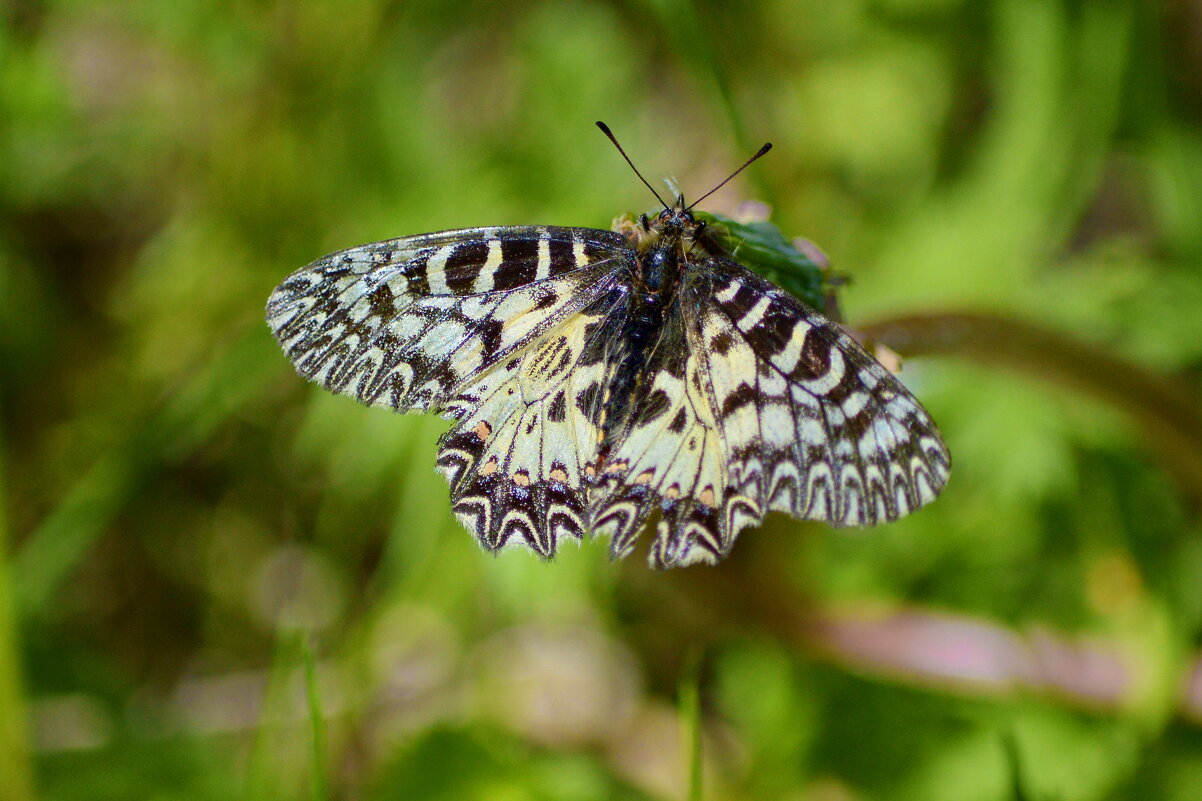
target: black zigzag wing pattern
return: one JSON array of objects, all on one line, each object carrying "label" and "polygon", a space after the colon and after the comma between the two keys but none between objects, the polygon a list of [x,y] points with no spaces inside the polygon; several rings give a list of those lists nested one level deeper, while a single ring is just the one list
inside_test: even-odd
[{"label": "black zigzag wing pattern", "polygon": [[685,306],[695,300],[682,295],[665,310],[663,324],[647,358],[645,375],[616,435],[613,451],[590,479],[589,504],[596,531],[611,537],[611,554],[622,557],[633,548],[637,536],[655,510],[660,510],[660,520],[649,556],[652,565],[662,568],[702,561],[716,561],[723,552],[718,503],[726,480],[719,428],[704,386],[704,354],[691,345],[687,327],[690,319]]}]

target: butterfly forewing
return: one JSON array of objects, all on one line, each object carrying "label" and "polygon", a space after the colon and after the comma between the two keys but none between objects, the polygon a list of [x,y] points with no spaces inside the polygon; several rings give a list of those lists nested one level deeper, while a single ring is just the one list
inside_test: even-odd
[{"label": "butterfly forewing", "polygon": [[842,329],[779,288],[731,260],[713,258],[693,264],[649,360],[648,377],[619,446],[590,496],[596,527],[613,536],[616,555],[628,551],[634,536],[655,507],[662,511],[650,558],[659,568],[716,561],[728,553],[740,530],[759,523],[767,511],[776,510],[838,526],[871,525],[895,519],[933,499],[946,480],[950,458],[931,420],[906,389]]},{"label": "butterfly forewing", "polygon": [[481,374],[538,338],[542,331],[580,309],[597,290],[596,276],[608,272],[629,252],[619,235],[592,229],[521,227],[468,229],[390,240],[334,253],[293,274],[277,288],[268,305],[268,324],[300,373],[335,392],[400,411],[440,408],[455,388]]},{"label": "butterfly forewing", "polygon": [[710,304],[702,307],[700,324],[730,475],[729,497],[744,503],[752,523],[769,508],[841,526],[871,525],[896,519],[934,499],[946,480],[951,460],[932,420],[904,386],[839,327],[772,284],[730,260],[714,260]]}]

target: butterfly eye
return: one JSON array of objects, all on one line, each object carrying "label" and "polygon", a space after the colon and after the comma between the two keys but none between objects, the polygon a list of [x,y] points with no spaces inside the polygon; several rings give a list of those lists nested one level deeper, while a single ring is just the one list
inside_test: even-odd
[{"label": "butterfly eye", "polygon": [[666,208],[657,216],[660,221],[668,220],[667,219],[672,216],[672,211]]}]

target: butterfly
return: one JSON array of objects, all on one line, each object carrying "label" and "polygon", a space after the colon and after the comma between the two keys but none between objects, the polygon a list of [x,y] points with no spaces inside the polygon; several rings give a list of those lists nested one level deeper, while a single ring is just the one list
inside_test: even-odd
[{"label": "butterfly", "polygon": [[[451,511],[490,552],[518,543],[549,559],[563,540],[607,536],[614,559],[628,554],[650,518],[659,516],[648,561],[658,568],[717,561],[729,553],[738,534],[773,510],[838,526],[867,526],[896,519],[935,499],[949,477],[950,455],[928,413],[902,384],[835,323],[732,258],[682,200],[665,205],[603,123],[597,123],[664,208],[623,231],[551,226],[481,227],[407,236],[335,252],[293,273],[276,288],[267,305],[267,323],[299,374],[333,392],[399,412],[435,411],[455,422],[440,441],[436,465],[451,484]],[[768,144],[739,170],[768,151]]]}]

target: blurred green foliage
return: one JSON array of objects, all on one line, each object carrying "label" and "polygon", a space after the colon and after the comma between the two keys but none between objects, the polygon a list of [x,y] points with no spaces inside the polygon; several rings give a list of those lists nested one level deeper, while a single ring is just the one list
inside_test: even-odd
[{"label": "blurred green foliage", "polygon": [[[1202,793],[1202,672],[1195,674],[1202,617],[1200,486],[1148,426],[1193,438],[1202,355],[1202,10],[1187,1],[958,0],[545,2],[103,3],[20,0],[0,6],[0,663],[0,797],[16,799],[442,798],[595,799],[683,798],[690,780],[689,731],[673,707],[688,653],[698,653],[704,797],[772,799],[1197,799]],[[591,122],[606,119],[649,177],[675,170],[687,195],[712,186],[767,139],[776,149],[704,205],[729,216],[743,199],[766,201],[783,233],[814,240],[854,282],[841,297],[849,323],[966,311],[1039,324],[1083,349],[996,334],[971,350],[889,338],[897,350],[942,354],[908,362],[902,375],[940,422],[956,461],[945,497],[921,513],[873,532],[838,532],[774,516],[721,566],[654,575],[638,558],[611,565],[600,542],[567,549],[550,565],[522,552],[488,558],[453,521],[432,457],[444,421],[372,411],[304,385],[271,340],[261,317],[270,289],[292,270],[338,247],[461,226],[540,223],[603,226],[648,198]],[[1049,352],[1087,362],[1095,382],[1073,381]],[[1141,389],[1153,378],[1182,400],[1168,413]],[[972,622],[941,640],[939,622]],[[295,645],[313,642],[313,666]]]}]

